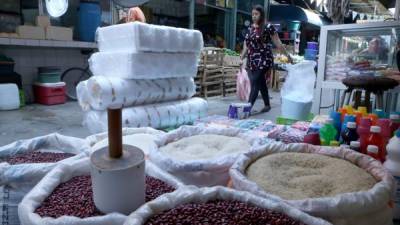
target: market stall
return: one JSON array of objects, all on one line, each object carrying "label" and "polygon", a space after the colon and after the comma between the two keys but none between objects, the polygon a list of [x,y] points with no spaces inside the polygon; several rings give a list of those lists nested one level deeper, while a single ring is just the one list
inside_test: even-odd
[{"label": "market stall", "polygon": [[[340,90],[346,90],[346,86],[342,82],[343,79],[350,77],[355,77],[363,75],[371,76],[375,77],[380,76],[392,78],[398,76],[398,66],[396,62],[396,56],[399,30],[399,26],[398,22],[374,22],[376,23],[353,24],[342,25],[322,26],[321,31],[318,67],[318,73],[316,99],[314,106],[313,112],[318,114],[322,106],[321,101],[321,96],[328,90],[335,90],[334,100],[335,104],[335,109],[339,109]],[[397,109],[390,102],[386,100],[383,110],[390,112]],[[391,91],[390,93],[395,93],[398,91]],[[395,98],[393,102],[398,102]]]}]

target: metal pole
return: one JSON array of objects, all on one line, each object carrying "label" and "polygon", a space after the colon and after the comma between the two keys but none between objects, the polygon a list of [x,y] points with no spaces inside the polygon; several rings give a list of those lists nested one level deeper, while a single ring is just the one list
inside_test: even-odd
[{"label": "metal pole", "polygon": [[264,5],[265,17],[269,22],[270,8],[270,0],[264,0]]},{"label": "metal pole", "polygon": [[42,0],[38,0],[38,5],[39,15],[42,16],[44,15],[44,11],[43,2]]},{"label": "metal pole", "polygon": [[194,29],[195,17],[195,0],[190,0],[189,11],[189,29]]},{"label": "metal pole", "polygon": [[232,31],[231,42],[232,46],[231,46],[233,50],[235,50],[236,44],[236,40],[237,26],[237,22],[238,0],[235,0],[234,2],[234,6],[232,10],[232,22],[231,27],[232,25]]},{"label": "metal pole", "polygon": [[396,0],[395,11],[395,12],[394,16],[395,20],[399,20],[400,12],[400,0]]}]

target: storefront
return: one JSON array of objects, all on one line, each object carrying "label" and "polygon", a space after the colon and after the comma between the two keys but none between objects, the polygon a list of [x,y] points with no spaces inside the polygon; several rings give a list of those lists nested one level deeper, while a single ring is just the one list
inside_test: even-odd
[{"label": "storefront", "polygon": [[234,49],[239,49],[244,37],[244,33],[251,21],[251,10],[252,6],[258,4],[263,5],[267,5],[268,0],[253,0],[249,1],[245,0],[190,0],[186,1],[172,0],[151,0],[146,4],[142,8],[149,23],[187,28],[193,28],[202,31],[206,46],[224,47]]}]

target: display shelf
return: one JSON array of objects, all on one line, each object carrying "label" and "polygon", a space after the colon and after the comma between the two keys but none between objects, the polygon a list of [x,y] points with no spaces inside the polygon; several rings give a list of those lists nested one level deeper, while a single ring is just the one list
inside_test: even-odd
[{"label": "display shelf", "polygon": [[[341,80],[346,77],[350,76],[361,69],[353,64],[360,60],[361,52],[366,52],[370,55],[373,54],[377,56],[373,59],[369,60],[370,65],[367,66],[373,67],[379,64],[386,64],[390,67],[394,65],[394,54],[397,38],[400,34],[400,24],[396,21],[389,21],[385,22],[376,22],[361,24],[330,25],[321,27],[321,31],[319,47],[319,55],[316,90],[316,96],[321,96],[324,90],[335,90],[335,96],[336,108],[339,107],[337,98],[340,98],[340,91],[347,88],[342,84]],[[319,114],[321,107],[321,98],[317,97],[313,105],[313,113]],[[367,47],[374,38],[384,43],[374,48]],[[368,53],[371,49],[376,52]],[[380,52],[378,47],[382,47]]]},{"label": "display shelf", "polygon": [[11,46],[17,46],[38,47],[49,47],[70,48],[82,48],[93,49],[97,48],[97,47],[96,43],[92,42],[69,41],[65,41],[45,40],[25,39],[15,38],[0,38],[0,45]]}]

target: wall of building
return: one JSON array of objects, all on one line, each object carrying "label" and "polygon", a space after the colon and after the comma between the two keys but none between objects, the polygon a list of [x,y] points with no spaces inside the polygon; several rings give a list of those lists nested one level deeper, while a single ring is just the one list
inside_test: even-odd
[{"label": "wall of building", "polygon": [[9,47],[1,46],[0,50],[0,54],[3,54],[15,60],[15,72],[21,75],[22,78],[23,88],[25,92],[27,102],[29,103],[34,101],[32,90],[32,86],[37,78],[37,68],[45,66],[55,66],[60,67],[63,71],[69,68],[74,67],[83,67],[87,66],[87,57],[81,54],[80,49],[52,48],[30,47],[19,47],[11,46]]}]

